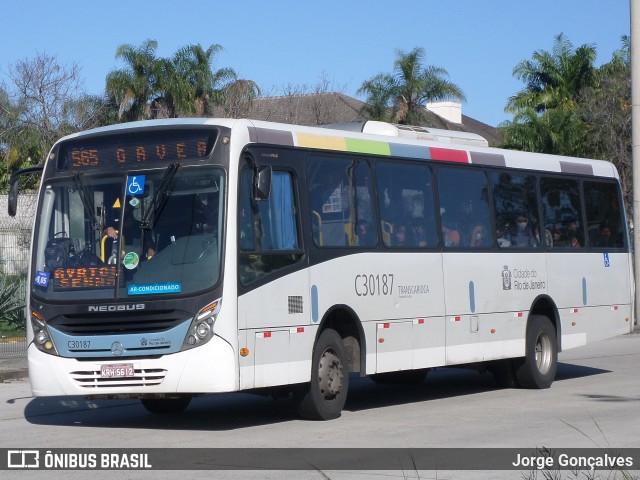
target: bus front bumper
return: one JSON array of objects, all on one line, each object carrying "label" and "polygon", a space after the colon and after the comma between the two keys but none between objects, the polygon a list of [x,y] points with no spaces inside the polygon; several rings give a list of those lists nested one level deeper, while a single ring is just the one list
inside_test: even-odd
[{"label": "bus front bumper", "polygon": [[[72,395],[95,396],[138,396],[164,394],[229,392],[238,390],[238,366],[232,346],[217,335],[211,341],[200,347],[158,358],[114,358],[102,361],[98,360],[79,360],[55,356],[43,353],[32,344],[28,347],[28,358],[29,376],[33,396],[57,396]],[[127,376],[118,376],[125,372]]]}]

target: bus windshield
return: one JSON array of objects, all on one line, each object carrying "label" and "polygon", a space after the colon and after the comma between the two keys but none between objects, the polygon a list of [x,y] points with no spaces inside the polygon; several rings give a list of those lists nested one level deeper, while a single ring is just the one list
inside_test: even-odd
[{"label": "bus windshield", "polygon": [[213,287],[221,276],[220,250],[223,220],[224,174],[220,168],[188,167],[180,168],[179,164],[169,164],[166,169],[107,176],[78,175],[49,181],[42,189],[36,227],[32,287],[34,295],[49,300],[99,300],[156,295],[189,294]]}]

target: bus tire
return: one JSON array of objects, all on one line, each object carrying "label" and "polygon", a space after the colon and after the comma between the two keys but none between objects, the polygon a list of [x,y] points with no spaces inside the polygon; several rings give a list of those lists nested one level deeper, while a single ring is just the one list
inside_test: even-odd
[{"label": "bus tire", "polygon": [[182,396],[171,398],[142,398],[141,402],[145,409],[151,413],[158,414],[177,414],[183,412],[188,406],[191,400],[191,396]]},{"label": "bus tire", "polygon": [[334,329],[326,329],[320,335],[314,347],[312,358],[311,373],[311,381],[303,386],[300,393],[298,411],[303,418],[314,420],[327,420],[339,418],[347,397],[349,378],[347,355],[340,335]]},{"label": "bus tire", "polygon": [[557,369],[557,360],[558,352],[556,331],[552,323],[546,316],[538,315],[532,315],[529,319],[526,332],[525,357],[514,362],[516,380],[521,388],[542,389],[549,388],[554,381]]}]

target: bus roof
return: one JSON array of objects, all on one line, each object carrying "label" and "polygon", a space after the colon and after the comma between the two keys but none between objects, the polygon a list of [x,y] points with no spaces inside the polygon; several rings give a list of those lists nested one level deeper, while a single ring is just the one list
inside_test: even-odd
[{"label": "bus roof", "polygon": [[88,130],[67,136],[59,141],[90,135],[98,135],[133,129],[149,129],[176,126],[221,126],[248,133],[249,142],[337,151],[448,162],[494,166],[619,178],[613,163],[607,161],[525,152],[488,147],[482,137],[470,133],[394,125],[381,122],[355,122],[351,124],[336,124],[323,127],[312,127],[253,120],[217,118],[172,118],[125,123]]}]

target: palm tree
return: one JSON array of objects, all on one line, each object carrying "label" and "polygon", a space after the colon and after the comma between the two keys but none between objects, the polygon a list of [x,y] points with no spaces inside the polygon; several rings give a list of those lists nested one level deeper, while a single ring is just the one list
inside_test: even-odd
[{"label": "palm tree", "polygon": [[107,76],[106,83],[106,91],[119,105],[118,119],[136,120],[152,118],[151,101],[156,93],[159,73],[162,63],[156,58],[155,53],[158,45],[157,41],[148,39],[139,48],[128,44],[121,44],[116,51],[116,58],[124,60],[127,65],[124,69],[111,71]]},{"label": "palm tree", "polygon": [[574,50],[570,41],[561,33],[555,37],[552,52],[542,51],[534,52],[533,59],[520,62],[513,70],[513,75],[526,84],[525,88],[509,99],[506,109],[508,113],[514,113],[527,108],[533,108],[540,113],[550,109],[561,108],[575,109],[577,96],[583,88],[593,85],[596,78],[596,71],[593,65],[596,58],[596,51],[595,46],[585,44]]},{"label": "palm tree", "polygon": [[392,107],[391,119],[398,123],[418,124],[424,121],[425,104],[429,102],[452,99],[465,100],[462,90],[455,84],[447,80],[448,74],[445,69],[433,66],[423,66],[425,53],[423,48],[416,47],[411,52],[397,51],[393,74],[379,74],[364,82],[358,91],[359,94],[366,94],[369,107],[365,107],[366,112],[373,115],[377,119],[385,120],[387,108]]},{"label": "palm tree", "polygon": [[223,48],[216,43],[205,50],[200,44],[184,46],[173,56],[173,62],[175,73],[180,80],[179,84],[184,94],[178,106],[186,113],[201,116],[210,115],[214,106],[222,104],[224,99],[224,89],[231,83],[237,79],[237,75],[232,68],[224,68],[217,70],[213,70],[213,59]]},{"label": "palm tree", "polygon": [[531,60],[522,61],[514,68],[513,75],[525,83],[525,88],[509,99],[505,111],[514,114],[514,120],[502,123],[505,147],[531,151],[578,156],[585,154],[585,145],[586,127],[577,110],[581,92],[597,83],[596,70],[593,65],[596,57],[595,46],[585,44],[574,50],[573,46],[562,33],[555,37],[553,51],[535,51]]},{"label": "palm tree", "polygon": [[223,106],[225,117],[238,118],[247,116],[252,109],[253,101],[262,93],[259,87],[253,80],[237,79],[225,87],[223,93]]}]

